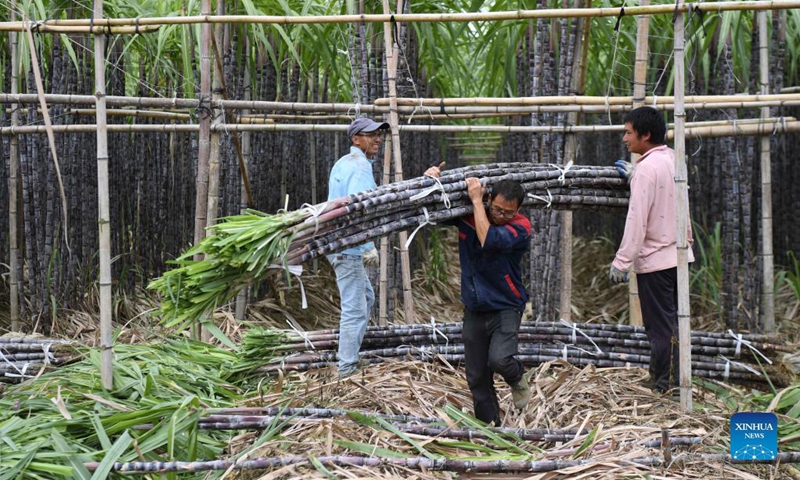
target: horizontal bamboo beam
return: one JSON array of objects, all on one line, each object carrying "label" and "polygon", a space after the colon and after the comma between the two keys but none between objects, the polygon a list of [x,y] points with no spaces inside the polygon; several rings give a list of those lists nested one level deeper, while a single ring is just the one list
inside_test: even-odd
[{"label": "horizontal bamboo beam", "polygon": [[[561,99],[560,104],[507,106],[486,104],[477,106],[446,106],[443,113],[440,106],[422,108],[418,105],[397,107],[399,114],[428,117],[428,113],[441,115],[493,113],[517,113],[521,115],[548,112],[573,112],[592,113],[625,112],[631,110],[632,106],[627,101],[620,104],[616,99],[629,97],[608,97],[609,104],[596,101],[607,97],[585,97],[568,96],[564,97],[535,97],[538,98]],[[344,113],[351,119],[357,105],[349,103],[305,103],[262,101],[228,100],[213,101],[211,107],[229,110],[247,109],[253,111],[278,111]],[[728,108],[755,108],[800,106],[800,95],[786,94],[784,95],[770,95],[771,100],[746,101],[740,96],[715,96],[718,100],[705,100],[688,103],[684,107],[689,110]],[[199,100],[186,98],[166,98],[144,97],[106,96],[108,106],[124,107],[176,109],[180,108],[193,109],[199,107]],[[95,97],[88,95],[45,94],[45,101],[49,104],[86,105],[94,106]],[[34,104],[40,102],[37,94],[16,94],[0,93],[0,103]],[[388,106],[358,105],[360,113],[376,115],[390,112]],[[663,101],[672,97],[659,97],[659,108],[672,111],[674,104]],[[588,99],[580,103],[595,103],[582,105],[571,103],[571,99]],[[517,99],[494,99],[505,102]]]},{"label": "horizontal bamboo beam", "polygon": [[[562,96],[510,97],[441,98],[397,98],[398,106],[404,106],[438,108],[442,106],[480,106],[484,105],[495,106],[559,105],[627,105],[633,102],[633,97],[625,96],[604,97],[600,96],[566,95]],[[788,93],[786,94],[773,94],[765,95],[759,94],[747,95],[743,94],[733,95],[704,95],[686,96],[686,103],[726,102],[737,101],[743,102],[766,101],[800,101],[800,94]],[[674,104],[675,97],[671,96],[645,97],[645,105],[652,105]],[[373,103],[377,106],[388,106],[388,98],[379,98]]]},{"label": "horizontal bamboo beam", "polygon": [[[0,22],[0,31],[13,31],[22,32],[27,30],[29,26],[32,33],[39,33],[78,34],[96,34],[100,35],[139,34],[152,33],[158,31],[162,25],[116,26],[109,26],[105,20],[101,22],[95,22],[93,26],[85,25],[58,25],[49,20],[37,22]],[[3,24],[20,24],[7,29],[2,28]]]},{"label": "horizontal bamboo beam", "polygon": [[[686,3],[643,6],[628,6],[624,8],[575,8],[524,10],[491,12],[469,12],[430,14],[422,13],[389,15],[385,14],[305,16],[258,16],[236,15],[206,15],[136,18],[103,19],[103,24],[112,26],[131,25],[160,25],[223,24],[336,24],[357,23],[420,22],[425,23],[524,20],[543,18],[587,18],[667,14],[672,15],[678,12],[687,12],[697,8],[706,13],[711,12],[759,10],[779,10],[800,8],[800,0],[784,0],[780,1],[738,1],[706,3]],[[38,22],[39,29],[49,26],[88,26],[91,19],[57,19]],[[23,31],[26,27],[26,22],[0,22],[0,31]]]},{"label": "horizontal bamboo beam", "polygon": [[[561,127],[557,126],[512,126],[490,125],[401,125],[400,130],[405,132],[426,133],[444,133],[448,132],[465,133],[527,133],[531,134],[548,133],[598,133],[619,132],[623,130],[623,125],[598,125]],[[800,131],[800,121],[777,119],[771,122],[759,122],[749,123],[743,120],[734,125],[709,125],[687,123],[687,136],[763,135],[782,133],[792,133]],[[224,133],[252,131],[261,132],[345,132],[348,125],[336,124],[220,124],[212,126],[212,130]],[[189,133],[198,131],[198,125],[174,124],[110,124],[107,131],[118,133]],[[10,135],[47,133],[44,125],[31,125],[18,127],[4,127],[0,129],[0,135]],[[96,125],[86,124],[84,125],[53,125],[52,130],[56,133],[87,133],[96,131]]]}]

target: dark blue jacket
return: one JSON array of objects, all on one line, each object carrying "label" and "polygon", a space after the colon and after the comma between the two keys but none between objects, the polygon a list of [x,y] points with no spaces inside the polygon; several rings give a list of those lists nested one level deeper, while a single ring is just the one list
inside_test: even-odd
[{"label": "dark blue jacket", "polygon": [[502,226],[490,225],[485,243],[481,246],[475,227],[474,217],[470,215],[458,220],[459,238],[459,253],[461,268],[461,299],[467,309],[474,311],[495,311],[511,309],[522,311],[529,297],[522,281],[521,262],[524,254],[528,248],[531,231],[531,224],[527,217],[517,214],[511,221]]}]

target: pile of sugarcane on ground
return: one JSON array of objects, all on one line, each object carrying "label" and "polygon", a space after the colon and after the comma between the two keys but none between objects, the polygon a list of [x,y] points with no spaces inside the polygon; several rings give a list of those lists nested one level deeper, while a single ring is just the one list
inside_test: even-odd
[{"label": "pile of sugarcane on ground", "polygon": [[[412,230],[420,226],[460,218],[473,212],[466,186],[466,178],[473,177],[481,178],[491,194],[492,185],[504,179],[520,181],[526,193],[525,205],[535,208],[608,210],[627,208],[630,188],[614,167],[580,166],[561,166],[525,163],[506,163],[475,166],[445,171],[440,179],[421,177],[394,183],[294,211],[270,215],[252,211],[247,214],[230,217],[211,227],[208,236],[173,262],[178,266],[149,285],[163,294],[162,311],[170,325],[197,318],[230,300],[242,288],[274,271],[348,248],[397,231]],[[193,261],[195,254],[206,255],[203,261]]]},{"label": "pile of sugarcane on ground", "polygon": [[74,356],[69,341],[44,338],[40,336],[11,336],[7,337],[0,337],[0,383],[19,383],[26,379],[32,378],[42,372],[51,370],[55,367],[64,363]]},{"label": "pile of sugarcane on ground", "polygon": [[[643,328],[626,325],[555,322],[523,322],[520,329],[517,358],[529,367],[556,360],[564,360],[576,366],[592,364],[601,367],[632,367],[649,368],[650,346]],[[794,375],[780,362],[783,354],[795,351],[774,336],[692,331],[692,375],[728,382],[745,383],[771,382],[775,386],[788,386]],[[270,374],[328,367],[337,361],[338,330],[324,330],[307,332],[253,329],[243,336],[241,353],[244,359],[237,369]],[[362,359],[369,363],[378,363],[389,358],[412,358],[420,360],[459,362],[464,358],[461,323],[371,326],[367,329],[361,350]]]}]

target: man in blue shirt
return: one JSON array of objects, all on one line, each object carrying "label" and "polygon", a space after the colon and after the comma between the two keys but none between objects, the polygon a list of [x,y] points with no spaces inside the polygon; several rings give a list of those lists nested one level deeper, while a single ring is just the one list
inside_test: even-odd
[{"label": "man in blue shirt", "polygon": [[[339,333],[338,360],[338,372],[341,379],[355,373],[359,364],[359,352],[375,299],[375,295],[364,268],[364,263],[377,265],[378,257],[373,241],[327,256],[335,272],[341,300],[341,313]],[[359,117],[353,121],[346,131],[351,141],[350,153],[340,158],[332,168],[329,178],[329,201],[355,193],[375,188],[376,184],[373,174],[373,157],[380,151],[383,141],[383,132],[390,127],[388,123],[379,123],[365,117]]]},{"label": "man in blue shirt", "polygon": [[[500,409],[493,378],[494,373],[499,373],[511,387],[513,401],[516,408],[523,410],[530,400],[530,392],[523,364],[516,357],[521,316],[529,296],[523,284],[520,262],[528,247],[532,227],[528,218],[518,212],[525,195],[523,187],[514,180],[503,180],[494,185],[488,208],[482,203],[485,189],[477,178],[466,178],[468,193],[473,206],[473,214],[457,220],[459,235],[459,254],[461,269],[461,299],[465,307],[462,335],[464,346],[466,376],[472,394],[475,417],[490,424],[500,425]],[[440,177],[440,169],[431,166],[424,175]]]}]

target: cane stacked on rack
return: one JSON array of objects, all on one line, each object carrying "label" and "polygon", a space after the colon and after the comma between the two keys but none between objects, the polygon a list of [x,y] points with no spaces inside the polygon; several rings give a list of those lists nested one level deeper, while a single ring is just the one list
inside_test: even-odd
[{"label": "cane stacked on rack", "polygon": [[[594,364],[599,367],[632,367],[649,368],[650,347],[642,327],[605,324],[573,324],[565,322],[523,322],[521,327],[518,359],[530,367],[549,361],[564,360],[574,365]],[[692,375],[728,382],[745,383],[771,382],[775,386],[787,386],[793,376],[780,362],[780,356],[793,350],[773,336],[692,331]],[[243,337],[241,370],[253,370],[266,374],[322,368],[335,363],[338,344],[338,330],[326,330],[307,332],[253,329]],[[419,360],[458,362],[463,360],[462,324],[458,323],[435,324],[369,326],[362,344],[361,357],[369,363],[381,362],[387,359],[413,358]]]},{"label": "cane stacked on rack", "polygon": [[[162,311],[169,325],[194,320],[234,297],[239,290],[268,274],[330,253],[334,253],[397,231],[412,230],[420,226],[462,217],[472,212],[465,179],[471,177],[483,178],[488,191],[500,180],[511,179],[521,182],[526,193],[525,205],[537,208],[606,210],[627,208],[629,189],[614,167],[578,166],[560,166],[526,163],[506,163],[466,167],[445,172],[441,178],[418,177],[293,211],[270,215],[253,211],[226,219],[210,228],[209,235],[174,262],[177,266],[149,285],[163,294]],[[204,260],[193,261],[194,254],[206,255]]]}]

